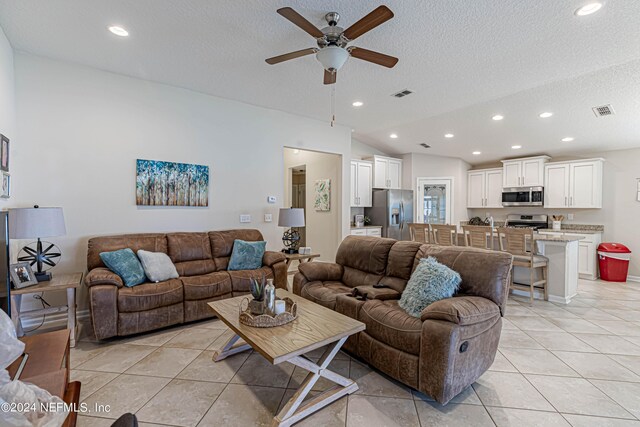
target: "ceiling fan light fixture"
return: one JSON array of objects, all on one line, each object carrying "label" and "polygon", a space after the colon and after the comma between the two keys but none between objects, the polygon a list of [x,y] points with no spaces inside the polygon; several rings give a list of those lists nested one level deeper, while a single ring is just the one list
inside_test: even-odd
[{"label": "ceiling fan light fixture", "polygon": [[349,57],[349,53],[346,49],[336,46],[328,46],[321,49],[316,53],[317,60],[321,63],[325,70],[332,72],[337,71],[341,68]]}]

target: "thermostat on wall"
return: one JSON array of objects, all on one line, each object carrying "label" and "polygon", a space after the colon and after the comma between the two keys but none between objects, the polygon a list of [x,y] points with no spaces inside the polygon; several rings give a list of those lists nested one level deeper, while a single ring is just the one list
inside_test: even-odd
[{"label": "thermostat on wall", "polygon": [[267,196],[269,197],[267,199],[268,203],[272,204],[276,203],[276,197],[274,196]]}]

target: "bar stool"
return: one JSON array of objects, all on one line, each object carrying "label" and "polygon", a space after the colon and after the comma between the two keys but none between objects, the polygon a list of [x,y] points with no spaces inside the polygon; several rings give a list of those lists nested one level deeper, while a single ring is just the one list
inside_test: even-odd
[{"label": "bar stool", "polygon": [[[544,291],[544,300],[548,300],[547,272],[548,266],[548,259],[544,256],[535,254],[535,249],[534,230],[531,228],[515,228],[499,227],[497,231],[501,251],[505,251],[510,253],[514,256],[513,267],[518,266],[530,269],[530,278],[529,285],[515,283],[514,280],[513,268],[511,275],[511,284],[510,289],[524,290],[530,292],[530,302],[533,303],[535,287],[540,288]],[[537,268],[541,268],[542,280],[534,281],[534,273]],[[528,246],[531,251],[526,251]]]},{"label": "bar stool", "polygon": [[410,232],[411,240],[424,243],[431,243],[431,237],[430,239],[431,234],[429,224],[417,223],[409,223],[409,228]]},{"label": "bar stool", "polygon": [[431,224],[432,243],[439,245],[446,246],[457,246],[457,227],[453,225]]},{"label": "bar stool", "polygon": [[492,227],[482,226],[463,225],[462,227],[464,238],[465,246],[484,249],[493,249],[494,241],[494,233]]}]

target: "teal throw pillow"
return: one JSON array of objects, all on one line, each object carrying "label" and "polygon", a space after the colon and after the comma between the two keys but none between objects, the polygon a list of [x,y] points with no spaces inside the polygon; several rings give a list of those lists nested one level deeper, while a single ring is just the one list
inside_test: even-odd
[{"label": "teal throw pillow", "polygon": [[412,274],[402,294],[399,304],[409,315],[420,318],[422,310],[434,302],[447,298],[452,297],[458,289],[461,282],[460,274],[442,264],[432,257],[420,259],[418,266]]},{"label": "teal throw pillow", "polygon": [[103,263],[112,271],[122,278],[125,286],[130,287],[144,283],[146,279],[144,270],[140,262],[134,252],[131,249],[127,248],[111,252],[103,252],[99,255]]},{"label": "teal throw pillow", "polygon": [[262,241],[249,242],[235,239],[232,252],[228,267],[228,270],[253,270],[262,267],[262,260],[265,252],[266,242]]}]

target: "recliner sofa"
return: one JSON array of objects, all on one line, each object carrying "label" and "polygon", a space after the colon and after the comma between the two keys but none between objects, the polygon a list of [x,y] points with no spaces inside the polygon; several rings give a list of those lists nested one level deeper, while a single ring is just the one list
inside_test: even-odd
[{"label": "recliner sofa", "polygon": [[[235,240],[260,241],[264,239],[259,230],[239,229],[225,231],[141,234],[95,237],[88,241],[87,267],[89,271],[84,281],[89,290],[89,297],[91,320],[96,338],[101,339],[144,332],[175,324],[213,317],[215,317],[207,302],[249,293],[250,277],[274,278],[275,287],[286,288],[287,280],[287,268],[283,253],[266,251],[260,268],[256,270],[226,271]],[[105,267],[100,258],[99,253],[129,248],[136,252],[141,249],[154,252],[163,252],[169,255],[177,270],[179,278],[157,283],[145,283],[132,287],[125,287],[121,278]]]},{"label": "recliner sofa", "polygon": [[[293,284],[294,293],[365,323],[367,329],[347,339],[344,349],[390,376],[415,389],[430,395],[440,403],[445,404],[481,376],[492,364],[497,350],[509,287],[512,256],[507,253],[462,247],[449,247],[374,237],[348,236],[339,247],[335,263],[307,263],[300,265]],[[431,256],[461,274],[462,281],[456,296],[435,302],[424,309],[420,318],[412,317],[399,307],[398,302],[411,274],[421,258]],[[367,294],[364,300],[351,296],[355,287],[359,295]]]}]

